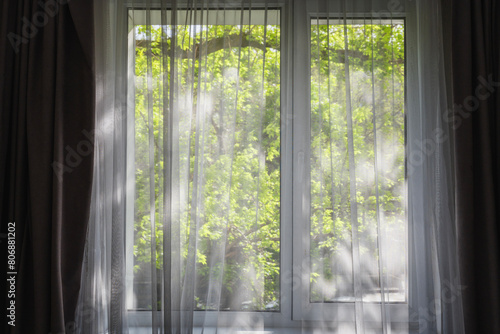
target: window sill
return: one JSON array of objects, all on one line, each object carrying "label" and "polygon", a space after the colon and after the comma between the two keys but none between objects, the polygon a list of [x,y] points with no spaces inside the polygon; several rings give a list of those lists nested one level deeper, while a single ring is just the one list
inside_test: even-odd
[{"label": "window sill", "polygon": [[[316,317],[309,317],[305,314],[304,320],[293,320],[280,312],[219,312],[211,311],[194,313],[194,333],[206,334],[211,333],[223,334],[227,333],[284,334],[315,334],[322,333],[345,334],[356,333],[353,303],[348,304],[330,305],[335,307],[324,308]],[[390,304],[387,309],[392,334],[418,333],[418,323],[408,322],[408,304]],[[129,334],[151,333],[151,311],[128,311]],[[364,304],[364,311],[365,320],[364,325],[368,333],[382,333],[382,324],[380,314],[381,304]],[[350,321],[326,321],[323,319],[334,319],[333,314],[341,317]],[[330,317],[324,317],[325,310],[329,313]],[[158,312],[158,320],[163,316]],[[349,310],[349,314],[342,314]],[[312,320],[316,318],[321,320]]]}]

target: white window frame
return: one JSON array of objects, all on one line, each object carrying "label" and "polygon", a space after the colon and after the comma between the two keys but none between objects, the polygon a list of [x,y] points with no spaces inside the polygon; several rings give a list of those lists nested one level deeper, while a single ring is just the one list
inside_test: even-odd
[{"label": "white window frame", "polygon": [[[293,320],[300,321],[325,322],[325,313],[333,324],[344,323],[355,324],[355,302],[310,303],[310,220],[311,186],[310,177],[311,173],[310,158],[310,143],[311,134],[310,105],[311,59],[310,48],[294,48],[294,81],[304,83],[303,85],[294,85],[293,96],[294,116],[293,151],[293,168],[295,172],[293,180],[294,188],[293,199],[293,269],[298,272],[294,276],[301,282],[296,289],[301,293],[293,293]],[[311,45],[311,23],[318,18],[343,19],[345,13],[327,13],[324,8],[314,12],[308,11],[306,3],[302,2],[300,8],[295,8],[294,34],[294,42],[298,45]],[[409,320],[408,311],[408,303],[395,303],[387,302],[386,307],[390,316],[391,327],[404,329]],[[380,303],[372,303],[364,302],[362,306],[365,317],[365,325],[372,323],[374,329],[379,328],[382,318],[382,307]],[[360,12],[348,14],[350,18],[365,18],[370,17],[370,13]],[[405,21],[406,13],[402,12],[392,12],[393,16]],[[409,27],[405,23],[405,30]]]},{"label": "white window frame", "polygon": [[[234,325],[234,319],[239,318],[243,321],[247,320],[246,325],[261,323],[267,328],[295,328],[299,330],[300,324],[292,320],[292,283],[291,279],[292,255],[292,182],[286,182],[292,179],[292,123],[293,115],[290,89],[286,83],[292,70],[292,54],[287,51],[292,40],[289,31],[291,7],[287,5],[285,0],[279,0],[267,4],[268,10],[280,10],[281,38],[280,69],[281,83],[281,139],[281,178],[280,235],[281,239],[280,246],[280,311],[255,311],[251,312],[239,311],[194,311],[194,326],[230,327]],[[133,231],[134,219],[133,215],[134,199],[133,185],[128,185],[127,198],[126,239],[126,267],[127,305],[131,306],[133,293],[132,289],[133,275]],[[129,322],[141,328],[147,327],[151,320],[151,311],[128,310]],[[134,180],[134,136],[127,136],[127,180]],[[134,77],[129,75],[128,90],[128,115],[134,115]],[[128,41],[126,54],[131,55],[135,53],[135,43],[133,30],[127,23]],[[130,133],[134,133],[134,117],[127,117],[127,128]],[[128,56],[127,63],[128,72],[134,71],[134,59]],[[241,2],[226,3],[227,8],[241,9]],[[265,8],[265,4],[252,0],[251,7],[261,9]],[[135,1],[134,4],[126,4],[126,9],[141,8]],[[290,275],[283,275],[288,271]]]},{"label": "white window frame", "polygon": [[[338,328],[343,323],[355,323],[354,303],[309,303],[309,253],[308,249],[310,230],[310,165],[306,162],[310,161],[310,48],[301,46],[310,45],[311,20],[319,14],[307,11],[306,1],[296,0],[276,0],[271,4],[267,4],[267,8],[280,9],[281,31],[281,162],[281,172],[280,277],[280,311],[266,312],[224,311],[194,311],[194,327],[206,326],[221,327],[233,325],[235,317],[247,316],[250,324],[261,324],[266,328],[272,328],[274,333],[304,333],[303,328],[308,326],[312,332],[316,325],[328,323],[331,328]],[[134,197],[133,186],[127,185],[125,243],[126,261],[126,282],[133,282],[133,217]],[[408,304],[388,304],[392,324],[397,328],[408,324]],[[130,322],[139,328],[146,328],[151,322],[151,311],[142,311],[128,310]],[[127,115],[134,115],[134,77],[129,75],[127,87]],[[128,43],[123,43],[124,54],[134,54],[135,41],[133,32],[125,19]],[[134,136],[127,136],[127,166],[134,165]],[[381,314],[380,305],[374,304],[363,304],[366,311],[372,314]],[[133,123],[134,117],[126,117],[127,132],[133,133],[135,128]],[[124,2],[126,14],[128,9],[141,8],[141,3],[137,1],[131,3]],[[127,57],[125,69],[129,71],[134,70],[134,59]],[[134,179],[134,168],[127,167],[127,179]],[[264,4],[252,0],[251,5],[256,8],[264,8]],[[325,13],[323,17],[342,17],[342,14]],[[132,284],[125,284],[128,288],[127,296],[132,296]],[[399,18],[407,16],[405,12],[392,13]],[[235,1],[234,8],[241,8],[241,1]],[[359,13],[360,17],[369,17],[370,13]],[[324,316],[326,311],[328,315],[328,322]],[[126,305],[132,305],[130,298]],[[375,323],[382,319],[373,319]],[[151,1],[154,9],[155,0]],[[406,31],[409,25],[405,24]]]}]

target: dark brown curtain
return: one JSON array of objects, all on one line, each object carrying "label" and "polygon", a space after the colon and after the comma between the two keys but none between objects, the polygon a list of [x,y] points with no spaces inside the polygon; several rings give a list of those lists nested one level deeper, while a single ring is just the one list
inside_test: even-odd
[{"label": "dark brown curtain", "polygon": [[457,214],[459,230],[460,256],[462,277],[464,310],[466,333],[500,333],[500,161],[500,6],[497,0],[444,0],[445,31],[449,42],[448,57],[450,61],[452,101],[454,105],[455,153],[457,185]]},{"label": "dark brown curtain", "polygon": [[[92,1],[78,0],[5,0],[0,3],[0,229],[2,235],[0,254],[1,272],[0,333],[71,333],[80,284],[80,276],[90,203],[93,163],[92,130],[94,126],[94,89],[93,12]],[[15,223],[15,268],[8,268],[7,242],[9,222]],[[6,280],[12,271],[17,272],[15,276],[15,298],[9,298],[10,285]],[[5,313],[11,301],[15,299],[15,327],[8,325],[10,310]]]}]

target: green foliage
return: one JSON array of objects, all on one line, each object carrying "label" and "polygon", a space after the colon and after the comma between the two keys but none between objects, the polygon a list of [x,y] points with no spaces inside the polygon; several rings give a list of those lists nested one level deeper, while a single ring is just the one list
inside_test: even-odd
[{"label": "green foliage", "polygon": [[[171,111],[165,101],[173,102],[178,118],[178,155],[180,191],[176,194],[186,196],[179,201],[189,203],[178,212],[182,248],[182,262],[190,259],[189,243],[196,239],[196,301],[199,308],[214,308],[208,298],[210,278],[223,275],[221,309],[240,309],[244,302],[251,301],[251,308],[264,309],[266,304],[279,299],[280,220],[280,74],[279,28],[267,26],[265,46],[263,26],[246,26],[241,29],[236,26],[177,26],[175,42],[176,101],[169,101],[169,81],[171,61],[172,27],[148,27],[140,26],[136,28],[135,160],[136,168],[135,241],[134,249],[136,277],[148,277],[151,262],[155,261],[159,271],[163,265],[163,168],[167,162],[163,153],[164,127]],[[151,196],[150,161],[149,146],[153,144],[154,160],[154,197]],[[154,235],[156,239],[155,256],[151,257],[152,224],[151,215],[153,203],[155,215]],[[239,44],[249,42],[262,47],[242,47],[240,52]]]},{"label": "green foliage", "polygon": [[[178,200],[186,205],[177,208],[176,223],[180,227],[181,261],[189,260],[189,242],[197,241],[195,299],[198,308],[208,309],[215,307],[210,300],[210,279],[222,276],[221,309],[241,310],[244,302],[251,301],[251,308],[262,310],[269,303],[279,300],[280,254],[280,29],[275,26],[253,26],[177,26],[175,36],[171,26],[136,26],[135,82],[135,205],[134,246],[135,275],[137,279],[149,277],[151,263],[155,261],[157,270],[163,269],[164,168],[168,162],[164,153],[169,116],[175,113],[178,142],[173,144],[178,148],[176,178],[179,183]],[[358,216],[357,220],[364,257],[377,257],[377,186],[379,206],[383,212],[385,232],[392,236],[405,234],[404,160],[404,29],[401,25],[347,26],[353,128]],[[342,278],[335,263],[351,246],[352,242],[348,146],[344,26],[313,25],[311,32],[311,223],[312,294],[315,300],[326,300],[319,282],[335,282]],[[175,91],[174,101],[170,101],[170,89]],[[373,182],[376,169],[379,182]],[[170,88],[172,72],[175,86]],[[375,168],[375,154],[378,158],[378,169]],[[172,46],[175,56],[172,68]],[[153,236],[156,243],[151,252]],[[155,224],[152,230],[152,211]],[[375,143],[374,118],[377,138]],[[149,154],[151,146],[155,156]]]},{"label": "green foliage", "polygon": [[[353,220],[357,225],[357,241],[362,267],[362,284],[379,285],[378,280],[379,236],[381,241],[399,252],[381,269],[401,280],[405,269],[405,250],[404,246],[406,221],[405,214],[404,135],[404,27],[398,24],[364,25],[349,25],[345,31],[343,25],[313,25],[311,31],[311,195],[311,221],[312,301],[331,301],[344,296],[352,296],[353,248],[357,247],[353,242],[352,228]],[[348,118],[352,119],[352,143],[349,138]],[[354,156],[354,166],[350,166],[349,148]],[[353,204],[351,200],[352,187],[357,192]],[[354,204],[357,210],[357,216],[353,217],[352,208]],[[356,179],[351,181],[352,168]],[[347,86],[350,94],[350,105],[348,99]],[[348,65],[346,66],[346,43]]]}]

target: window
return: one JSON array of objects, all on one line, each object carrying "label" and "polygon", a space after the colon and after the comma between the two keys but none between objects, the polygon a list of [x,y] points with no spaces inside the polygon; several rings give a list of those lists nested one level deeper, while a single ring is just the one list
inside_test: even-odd
[{"label": "window", "polygon": [[[404,125],[404,22],[373,22],[369,20],[350,20],[345,28],[343,20],[313,19],[311,34],[311,237],[310,245],[311,267],[311,302],[325,302],[354,301],[352,268],[358,262],[363,271],[360,282],[363,300],[380,300],[382,292],[378,267],[382,265],[382,252],[390,252],[391,267],[384,267],[385,274],[391,277],[390,286],[385,287],[387,301],[402,302],[406,300],[405,286],[406,248],[405,180]],[[338,52],[346,47],[348,43],[348,73],[345,65],[346,57]],[[349,199],[356,193],[355,202]]]},{"label": "window", "polygon": [[[322,320],[324,315],[317,309],[334,310],[332,320],[355,321],[356,299],[368,303],[363,311],[369,320],[380,319],[384,303],[390,304],[392,315],[401,320],[397,305],[408,303],[406,190],[405,164],[405,18],[375,20],[367,15],[341,19],[334,15],[311,15],[296,9],[295,15],[300,17],[292,34],[288,7],[277,6],[272,8],[177,10],[175,18],[170,11],[131,9],[128,40],[129,100],[132,107],[128,112],[127,163],[128,184],[127,213],[127,307],[138,314],[162,309],[165,248],[177,241],[178,253],[171,253],[170,271],[179,270],[179,282],[189,269],[194,271],[193,299],[197,311],[226,311],[228,322],[234,312],[256,312],[266,323],[294,326],[294,320]],[[167,229],[163,223],[174,215],[179,224]],[[220,287],[210,285],[212,277],[219,277],[223,283]],[[169,189],[174,189],[179,198],[166,198]],[[176,140],[168,145],[167,135]],[[173,48],[177,57],[169,57]]]},{"label": "window", "polygon": [[[129,10],[129,16],[133,23],[129,28],[129,71],[133,71],[133,89],[128,92],[135,104],[128,116],[129,131],[135,136],[128,136],[128,182],[132,189],[127,220],[128,246],[128,309],[133,310],[152,310],[151,294],[157,294],[157,300],[161,302],[163,266],[163,208],[165,180],[162,171],[167,161],[165,141],[167,121],[171,106],[175,108],[173,126],[176,130],[176,177],[180,178],[173,187],[184,197],[176,211],[180,223],[177,231],[180,248],[180,266],[190,255],[190,235],[197,233],[195,310],[254,311],[280,311],[281,137],[281,48],[280,9],[214,10],[197,11],[177,10],[177,24],[172,24],[170,11],[168,24],[161,25],[162,19],[159,11],[152,10],[148,18],[145,10]],[[224,283],[220,292],[208,284],[213,276],[220,276]],[[177,48],[175,61],[164,49]],[[169,97],[172,89],[183,98]],[[156,272],[151,272],[151,263],[156,261]],[[176,79],[164,78],[176,72]],[[156,291],[150,287],[156,280]],[[193,224],[198,224],[195,233]],[[222,258],[224,263],[216,264]]]},{"label": "window", "polygon": [[404,19],[376,20],[366,17],[347,19],[312,17],[310,28],[310,115],[305,115],[296,123],[302,133],[301,138],[309,145],[296,153],[298,160],[297,169],[304,174],[298,176],[302,190],[296,198],[295,215],[303,218],[294,227],[302,233],[294,238],[297,248],[294,257],[295,266],[303,273],[301,294],[294,294],[294,303],[299,306],[294,310],[294,319],[322,320],[322,310],[329,309],[335,319],[354,319],[356,300],[364,302],[364,318],[380,322],[381,312],[379,304],[383,300],[395,310],[391,313],[401,320],[397,304],[407,302],[407,204],[405,172],[405,56]]}]

